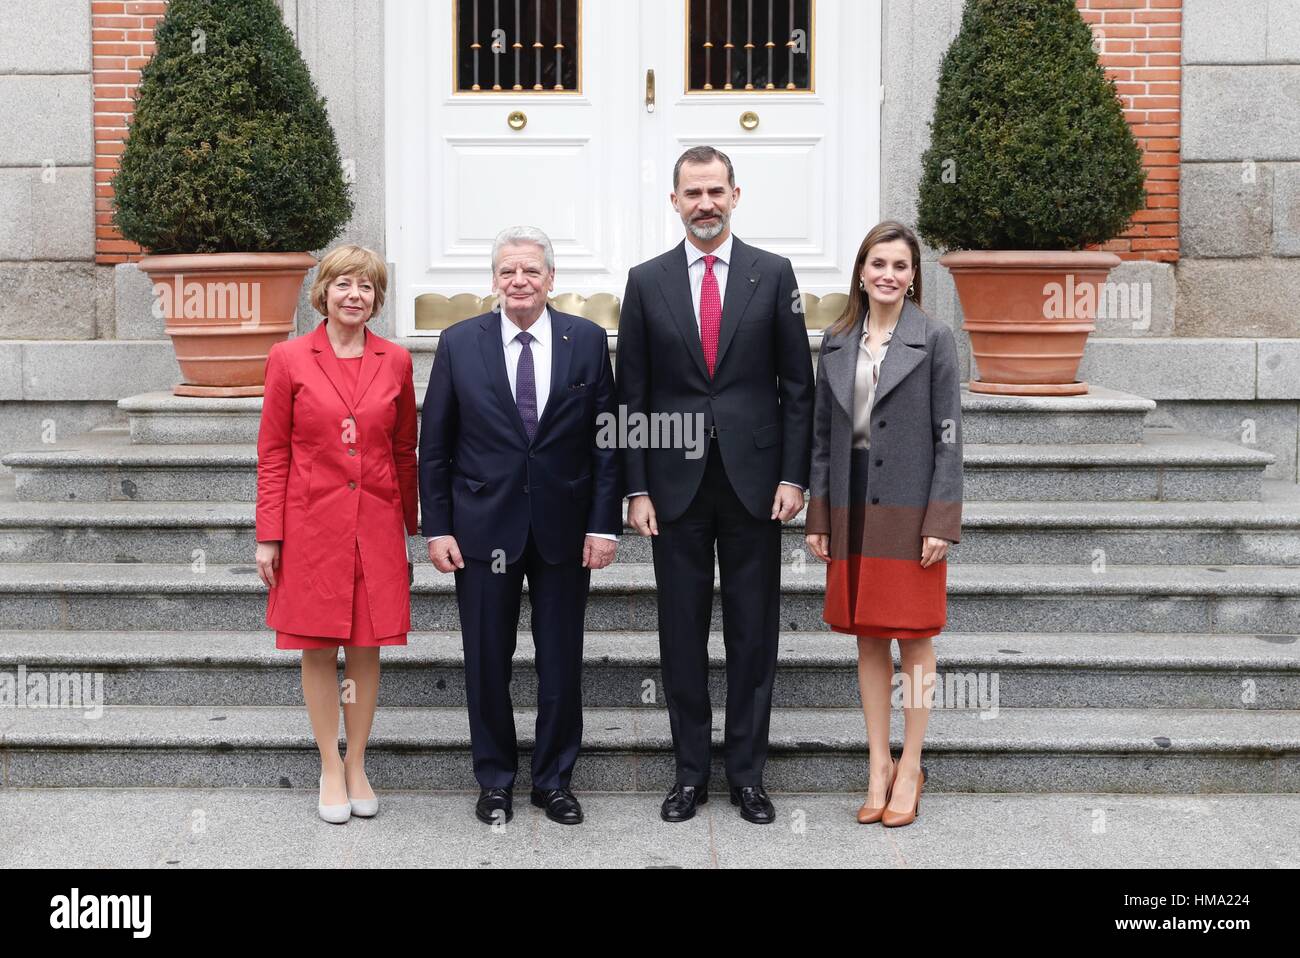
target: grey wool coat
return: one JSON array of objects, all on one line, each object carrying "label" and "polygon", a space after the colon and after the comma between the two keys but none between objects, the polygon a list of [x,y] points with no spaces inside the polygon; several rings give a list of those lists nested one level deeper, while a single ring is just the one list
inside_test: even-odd
[{"label": "grey wool coat", "polygon": [[829,534],[831,559],[846,559],[851,552],[869,558],[920,560],[923,535],[959,542],[962,504],[962,462],[960,372],[952,330],[906,299],[881,367],[871,418],[871,449],[868,466],[868,505],[864,542],[850,542],[850,473],[856,364],[864,321],[861,317],[850,331],[823,339],[816,376],[813,444],[806,534]]}]

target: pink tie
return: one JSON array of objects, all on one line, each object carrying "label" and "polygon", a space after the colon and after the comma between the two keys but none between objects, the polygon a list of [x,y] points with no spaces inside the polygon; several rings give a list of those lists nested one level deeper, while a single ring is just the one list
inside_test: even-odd
[{"label": "pink tie", "polygon": [[713,266],[718,257],[711,255],[704,256],[705,270],[701,291],[700,306],[700,329],[702,345],[709,376],[713,378],[716,362],[722,310],[719,288]]}]

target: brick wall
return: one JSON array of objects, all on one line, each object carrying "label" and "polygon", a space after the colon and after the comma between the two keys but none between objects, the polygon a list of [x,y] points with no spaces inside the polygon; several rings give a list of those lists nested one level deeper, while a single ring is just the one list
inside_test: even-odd
[{"label": "brick wall", "polygon": [[167,9],[167,0],[92,0],[92,40],[94,107],[95,243],[96,263],[115,264],[138,258],[141,252],[138,246],[123,239],[111,225],[112,178],[118,168],[140,72],[154,52],[153,29]]},{"label": "brick wall", "polygon": [[[1146,208],[1136,213],[1133,227],[1121,237],[1101,247],[1115,252],[1125,259],[1173,262],[1179,259],[1179,185],[1182,0],[1077,0],[1078,9],[1097,35],[1102,64],[1115,79],[1128,120],[1139,140],[1148,174]],[[96,262],[110,265],[138,258],[142,250],[121,238],[111,225],[111,181],[121,154],[141,68],[153,54],[152,31],[166,10],[168,0],[93,0],[93,75],[95,107]]]},{"label": "brick wall", "polygon": [[1116,82],[1128,120],[1143,151],[1147,177],[1147,207],[1136,212],[1132,228],[1122,236],[1101,247],[1128,259],[1173,262],[1179,259],[1179,202],[1181,103],[1182,0],[1076,0],[1084,19],[1091,25],[1099,44],[1101,62]]}]

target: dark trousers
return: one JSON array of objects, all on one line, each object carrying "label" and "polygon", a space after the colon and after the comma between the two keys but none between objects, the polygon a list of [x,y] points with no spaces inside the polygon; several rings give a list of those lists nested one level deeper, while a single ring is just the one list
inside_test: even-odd
[{"label": "dark trousers", "polygon": [[582,730],[581,670],[584,617],[591,573],[577,560],[556,566],[543,561],[530,535],[519,560],[493,571],[493,563],[465,558],[465,568],[454,572],[464,651],[466,685],[474,774],[481,787],[513,787],[517,769],[517,747],[513,709],[509,690],[524,578],[528,580],[538,681],[538,709],[532,765],[532,784],[541,789],[568,788],[580,745]]},{"label": "dark trousers", "polygon": [[723,636],[726,653],[725,771],[731,786],[760,785],[767,752],[773,682],[776,670],[779,626],[781,522],[753,517],[738,499],[725,473],[716,440],[710,443],[704,479],[690,507],[674,522],[661,522],[652,544],[657,587],[661,664],[675,752],[677,782],[703,786],[709,779],[712,718],[707,647],[713,601],[715,543],[720,574]]}]

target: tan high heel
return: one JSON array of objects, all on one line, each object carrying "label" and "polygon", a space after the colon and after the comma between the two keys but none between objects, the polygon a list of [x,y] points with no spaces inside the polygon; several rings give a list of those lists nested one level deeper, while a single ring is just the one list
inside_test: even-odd
[{"label": "tan high heel", "polygon": [[872,824],[880,821],[888,804],[892,790],[893,781],[897,774],[898,762],[891,760],[891,774],[883,805],[878,807],[870,807],[864,802],[857,814],[857,821],[861,824]]},{"label": "tan high heel", "polygon": [[881,818],[882,825],[886,827],[898,827],[907,825],[912,823],[919,813],[919,803],[926,777],[926,771],[923,765],[918,776],[916,797],[913,807],[909,812],[902,813],[892,811],[886,808]]}]

